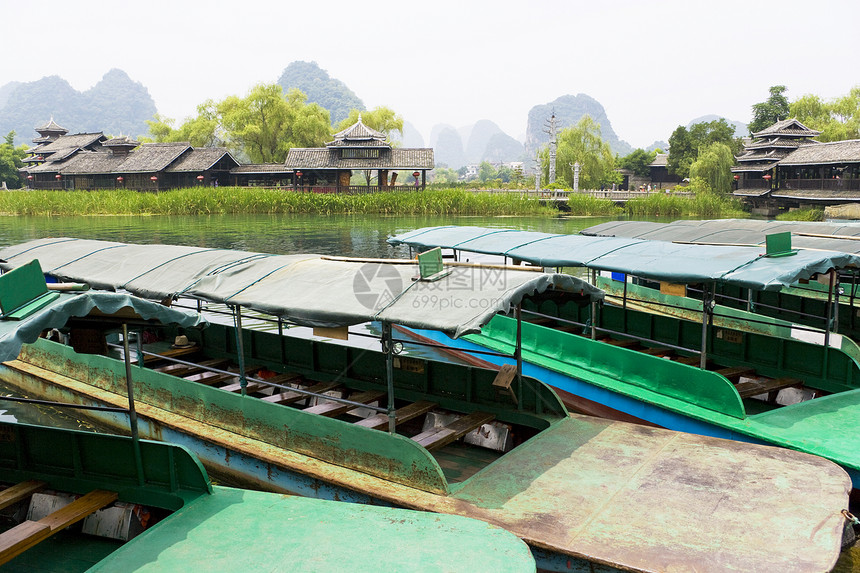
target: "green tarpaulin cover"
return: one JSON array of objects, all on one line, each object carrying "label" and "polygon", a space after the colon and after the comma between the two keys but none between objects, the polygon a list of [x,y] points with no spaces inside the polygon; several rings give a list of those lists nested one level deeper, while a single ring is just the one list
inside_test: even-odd
[{"label": "green tarpaulin cover", "polygon": [[171,308],[127,294],[89,291],[78,293],[62,293],[48,305],[20,320],[0,320],[0,362],[16,359],[23,344],[35,342],[44,330],[52,328],[62,328],[71,317],[83,317],[89,315],[94,310],[106,315],[113,315],[126,308],[131,308],[134,314],[145,320],[155,320],[162,323],[190,327],[205,325],[206,321],[196,312]]},{"label": "green tarpaulin cover", "polygon": [[404,244],[419,249],[438,247],[510,257],[546,267],[579,267],[624,273],[655,280],[682,283],[724,282],[758,290],[776,290],[835,268],[860,267],[860,256],[841,252],[800,249],[795,255],[782,257],[764,257],[764,247],[743,247],[719,245],[692,245],[642,239],[606,236],[564,235],[505,229],[451,226],[422,228],[390,238],[391,244]]},{"label": "green tarpaulin cover", "polygon": [[577,278],[566,275],[493,268],[453,267],[451,273],[438,281],[429,282],[412,280],[419,272],[416,264],[329,260],[317,255],[271,255],[238,251],[164,245],[138,245],[101,241],[62,238],[37,240],[0,249],[0,267],[9,270],[38,258],[45,273],[59,279],[86,283],[95,289],[125,290],[139,296],[159,300],[177,295],[187,295],[215,302],[241,306],[280,317],[304,326],[336,327],[381,320],[413,327],[440,330],[455,337],[476,331],[499,311],[508,311],[526,295],[543,291],[551,287],[602,298],[602,291]]}]

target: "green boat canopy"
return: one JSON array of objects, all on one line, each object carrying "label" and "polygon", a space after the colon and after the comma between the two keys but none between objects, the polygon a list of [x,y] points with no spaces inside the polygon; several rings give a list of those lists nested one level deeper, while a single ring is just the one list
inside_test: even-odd
[{"label": "green boat canopy", "polygon": [[453,266],[448,275],[436,281],[414,280],[418,265],[414,263],[327,259],[319,255],[274,255],[184,246],[127,244],[103,241],[61,238],[37,240],[4,248],[0,252],[0,268],[8,270],[38,258],[46,274],[64,280],[87,283],[94,289],[124,290],[141,297],[160,300],[182,295],[247,308],[283,318],[299,325],[318,327],[338,327],[379,320],[415,327],[442,331],[455,337],[477,331],[499,311],[508,311],[526,295],[552,288],[585,294],[595,299],[603,298],[602,291],[575,277],[509,269]]},{"label": "green boat canopy", "polygon": [[23,344],[35,342],[44,330],[52,328],[62,328],[70,318],[91,316],[95,314],[102,320],[106,315],[128,320],[152,320],[166,324],[176,324],[183,327],[205,326],[207,322],[199,313],[187,310],[170,308],[160,304],[123,293],[95,292],[88,291],[76,293],[52,293],[57,296],[50,302],[33,313],[19,320],[0,319],[0,362],[16,359]]},{"label": "green boat canopy", "polygon": [[664,241],[679,241],[706,244],[729,244],[764,245],[766,236],[773,233],[792,232],[792,245],[797,248],[830,250],[860,255],[860,222],[826,222],[770,221],[739,219],[718,220],[680,220],[669,223],[662,223],[639,221],[614,221],[600,224],[583,230],[584,235],[624,237]]},{"label": "green boat canopy", "polygon": [[860,256],[841,252],[801,249],[790,256],[766,257],[762,247],[744,247],[721,245],[693,245],[633,238],[553,234],[506,229],[449,226],[423,228],[390,238],[388,243],[406,245],[418,249],[438,247],[510,257],[545,267],[582,267],[598,270],[618,272],[655,280],[679,283],[723,282],[757,290],[776,290],[835,268],[860,267]]}]

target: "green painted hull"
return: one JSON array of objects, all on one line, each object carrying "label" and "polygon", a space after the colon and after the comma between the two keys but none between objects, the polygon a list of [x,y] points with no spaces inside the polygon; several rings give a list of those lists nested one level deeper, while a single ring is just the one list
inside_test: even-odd
[{"label": "green painted hull", "polygon": [[195,571],[312,571],[345,570],[356,571],[534,571],[535,565],[527,546],[509,532],[476,520],[397,509],[331,502],[209,485],[209,480],[199,461],[183,447],[148,441],[140,442],[144,473],[142,479],[135,468],[133,443],[124,437],[0,423],[0,465],[3,481],[44,480],[50,489],[81,494],[99,488],[118,492],[120,501],[145,505],[155,512],[161,509],[173,512],[126,544],[66,530],[52,537],[3,565],[3,571],[35,573],[46,571]]},{"label": "green painted hull", "polygon": [[[844,519],[838,512],[846,505],[850,483],[843,470],[823,459],[793,452],[579,416],[568,416],[556,395],[541,383],[527,379],[522,388],[514,386],[517,402],[491,389],[495,372],[417,360],[394,370],[398,397],[438,400],[457,412],[478,407],[533,433],[524,442],[463,481],[450,482],[435,456],[406,437],[364,428],[342,420],[330,419],[133,366],[138,413],[153,431],[183,431],[223,445],[227,452],[219,463],[227,463],[239,454],[256,457],[261,473],[254,479],[272,479],[287,472],[309,476],[328,485],[402,507],[480,519],[513,532],[545,558],[540,567],[586,571],[603,567],[641,571],[696,567],[700,571],[780,569],[787,571],[826,570],[836,561]],[[87,402],[120,403],[125,399],[123,364],[107,357],[78,355],[55,343],[42,341],[26,349],[11,381],[30,392]],[[250,331],[244,341],[247,363],[261,364],[279,371],[301,371],[316,379],[337,378],[359,389],[383,385],[382,353]],[[230,330],[213,324],[200,339],[209,356],[229,355],[235,342]],[[738,533],[738,518],[763,533],[754,544]],[[796,497],[814,489],[817,494],[798,505]],[[706,530],[702,530],[702,508],[709,507]]]},{"label": "green painted hull", "polygon": [[[835,349],[829,350],[830,369],[820,363],[826,349],[811,344],[744,333],[745,344],[726,343],[720,340],[712,348],[726,346],[738,355],[727,353],[727,365],[759,364],[752,357],[761,355],[769,367],[763,370],[777,376],[793,376],[839,390],[834,394],[766,411],[747,411],[755,406],[752,400],[743,400],[734,386],[720,374],[541,326],[523,323],[522,336],[524,360],[569,378],[678,416],[677,426],[671,425],[656,413],[652,418],[638,407],[635,413],[640,419],[676,429],[776,445],[822,456],[843,466],[853,476],[860,476],[860,439],[855,426],[860,416],[860,389],[851,389],[855,382],[857,365],[851,358]],[[516,333],[516,321],[498,315],[477,335],[468,335],[467,340],[504,353],[513,349]],[[653,335],[684,333],[677,319],[627,311],[630,324],[637,318],[644,319],[639,328],[631,328],[630,332]],[[850,375],[841,379],[825,378],[825,373],[846,372]],[[723,431],[703,432],[701,423]],[[618,409],[621,402],[608,399],[604,403]],[[554,387],[570,391],[563,383],[554,383]],[[603,308],[603,317],[616,309]],[[779,366],[793,366],[787,374]],[[683,417],[697,424],[683,424]],[[620,323],[617,315],[612,321]]]}]

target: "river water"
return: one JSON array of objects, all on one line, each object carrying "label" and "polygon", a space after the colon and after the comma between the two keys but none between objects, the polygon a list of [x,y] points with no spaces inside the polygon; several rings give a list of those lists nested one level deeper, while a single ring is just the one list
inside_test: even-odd
[{"label": "river water", "polygon": [[[214,215],[210,216],[183,216],[13,217],[0,217],[0,247],[40,238],[67,237],[107,240],[132,243],[156,243],[243,250],[279,254],[307,253],[378,258],[395,258],[408,256],[407,247],[393,247],[385,242],[389,236],[422,227],[446,225],[466,225],[520,229],[554,233],[575,233],[590,226],[614,219],[607,217],[557,217],[403,216],[331,215]],[[71,415],[54,409],[0,401],[0,419],[75,427],[84,426]],[[0,382],[0,394],[15,394]]]}]

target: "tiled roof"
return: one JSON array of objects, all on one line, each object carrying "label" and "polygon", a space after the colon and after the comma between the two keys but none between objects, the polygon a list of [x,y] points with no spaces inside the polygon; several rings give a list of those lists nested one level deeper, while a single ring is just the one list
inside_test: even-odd
[{"label": "tiled roof", "polygon": [[779,163],[783,166],[794,165],[829,164],[840,163],[860,163],[860,140],[847,140],[808,146],[803,146],[792,152]]},{"label": "tiled roof", "polygon": [[653,161],[649,165],[649,167],[668,167],[668,153],[658,153]]},{"label": "tiled roof", "polygon": [[795,190],[780,189],[772,192],[771,196],[776,198],[797,199],[824,201],[829,201],[856,202],[860,199],[860,195],[857,191],[841,190],[823,190],[819,189]]},{"label": "tiled roof", "polygon": [[754,162],[742,163],[731,168],[732,173],[747,172],[762,172],[770,170],[780,162],[777,161],[766,161],[762,162]]},{"label": "tiled roof", "polygon": [[782,120],[758,132],[751,134],[756,138],[774,135],[808,137],[813,137],[821,134],[819,131],[810,129],[794,118]]},{"label": "tiled roof", "polygon": [[82,133],[70,135],[63,135],[51,142],[40,148],[40,153],[48,154],[71,148],[86,148],[107,139],[101,132],[96,133]]},{"label": "tiled roof", "polygon": [[358,122],[342,131],[335,134],[334,137],[335,141],[344,140],[350,140],[354,141],[363,140],[372,140],[372,139],[385,141],[386,135],[363,124],[360,115]]},{"label": "tiled roof", "polygon": [[336,151],[323,148],[292,148],[288,153],[285,163],[287,169],[345,169],[355,170],[368,169],[372,170],[381,169],[434,169],[434,156],[432,148],[395,148],[377,158],[358,158],[342,159]]},{"label": "tiled roof", "polygon": [[54,122],[52,117],[45,125],[34,128],[36,132],[58,132],[67,133],[69,130],[60,126]]},{"label": "tiled roof", "polygon": [[166,172],[194,172],[205,171],[209,169],[226,156],[230,159],[235,166],[239,164],[225,148],[193,148],[183,155],[166,169]]},{"label": "tiled roof", "polygon": [[119,137],[114,137],[102,142],[102,146],[107,147],[137,147],[141,143],[132,139],[127,136],[121,136]]}]

